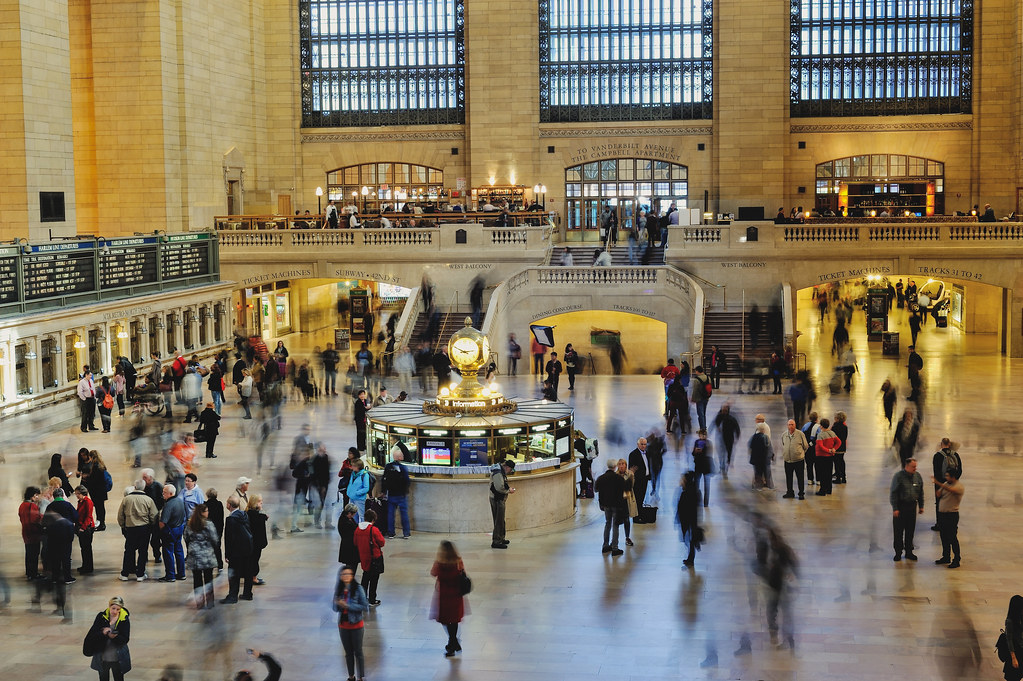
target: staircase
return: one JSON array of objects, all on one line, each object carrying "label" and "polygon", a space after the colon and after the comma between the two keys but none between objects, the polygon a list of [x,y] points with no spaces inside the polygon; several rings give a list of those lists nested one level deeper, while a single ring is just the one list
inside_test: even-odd
[{"label": "staircase", "polygon": [[[471,309],[465,309],[448,312],[440,312],[440,324],[436,333],[429,340],[435,350],[438,346],[438,342],[445,342],[456,331],[463,327],[465,317],[473,315]],[[428,329],[430,320],[427,312],[422,312],[416,320],[410,340],[410,344],[413,350],[421,341],[426,340],[425,335]]]},{"label": "staircase", "polygon": [[[770,329],[773,323],[776,329],[781,329],[781,312],[778,308],[762,310],[760,324],[757,334],[757,348],[753,347],[751,329],[748,324],[743,326],[743,312],[718,312],[706,311],[704,317],[704,336],[703,340],[704,356],[699,361],[705,364],[713,346],[717,345],[720,350],[727,355],[727,370],[722,372],[722,376],[739,376],[741,372],[740,356],[744,356],[747,362],[757,366],[765,365],[772,352],[780,350],[770,341]],[[745,351],[743,355],[743,340]]]},{"label": "staircase", "polygon": [[[550,266],[560,266],[565,250],[570,250],[573,257],[574,266],[592,266],[594,259],[594,251],[600,247],[598,243],[576,246],[559,245],[553,249],[550,261]],[[642,261],[645,248],[645,244],[641,247],[637,246],[634,254],[636,266],[643,264],[650,265],[665,265],[664,254],[664,249],[658,246],[652,247],[649,253],[649,258],[647,262]],[[612,267],[625,267],[630,266],[628,259],[628,247],[619,245],[610,249],[612,257]]]}]

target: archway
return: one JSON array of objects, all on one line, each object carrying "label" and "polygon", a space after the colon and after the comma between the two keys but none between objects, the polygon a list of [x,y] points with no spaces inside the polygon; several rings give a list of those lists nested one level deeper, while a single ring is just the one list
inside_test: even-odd
[{"label": "archway", "polygon": [[615,345],[619,344],[622,351],[622,374],[649,374],[660,370],[668,357],[667,342],[667,324],[656,319],[632,313],[601,310],[585,310],[554,315],[536,320],[534,324],[554,327],[555,348],[551,348],[563,357],[566,344],[571,343],[583,362],[578,371],[584,374],[616,374],[612,360]]}]

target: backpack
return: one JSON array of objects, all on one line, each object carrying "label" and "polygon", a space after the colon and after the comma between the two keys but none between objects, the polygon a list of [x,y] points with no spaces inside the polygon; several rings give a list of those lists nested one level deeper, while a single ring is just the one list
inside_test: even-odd
[{"label": "backpack", "polygon": [[808,445],[808,450],[814,450],[816,441],[816,438],[811,436],[812,431],[815,424],[809,421],[801,428],[801,430],[806,438]]},{"label": "backpack", "polygon": [[1001,630],[1000,636],[998,638],[995,645],[997,655],[1000,661],[1004,663],[1010,661],[1010,656],[1007,643],[1007,639],[1005,631]]},{"label": "backpack", "polygon": [[703,383],[703,387],[706,397],[709,398],[713,393],[713,388],[711,382],[708,380],[704,381],[700,381]]},{"label": "backpack", "polygon": [[102,402],[103,408],[108,409],[112,409],[114,405],[114,400],[113,396],[111,392],[107,391],[104,396]]},{"label": "backpack", "polygon": [[172,364],[172,372],[174,376],[178,377],[182,377],[184,376],[187,364],[183,357],[179,356]]},{"label": "backpack", "polygon": [[113,481],[111,476],[108,471],[104,470],[103,472],[106,489],[107,493],[111,491],[113,486]]}]

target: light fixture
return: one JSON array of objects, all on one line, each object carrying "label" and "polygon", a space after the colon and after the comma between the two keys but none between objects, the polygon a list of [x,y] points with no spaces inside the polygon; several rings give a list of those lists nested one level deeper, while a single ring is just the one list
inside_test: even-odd
[{"label": "light fixture", "polygon": [[178,315],[174,315],[172,323],[177,326],[182,326],[183,322],[182,318]]},{"label": "light fixture", "polygon": [[317,196],[318,206],[318,214],[322,213],[322,207],[321,203],[323,194],[323,190],[322,187],[318,186],[315,191],[315,195]]},{"label": "light fixture", "polygon": [[33,360],[37,359],[37,353],[33,350],[29,350],[25,355],[25,359],[29,360]]},{"label": "light fixture", "polygon": [[147,327],[143,325],[138,328],[138,333],[143,334],[148,334],[149,331]]},{"label": "light fixture", "polygon": [[129,334],[122,326],[118,325],[117,328],[116,337],[119,339],[125,339],[129,337]]},{"label": "light fixture", "polygon": [[104,331],[102,330],[98,330],[98,334],[96,338],[97,343],[98,342],[105,342],[107,341],[107,337]]},{"label": "light fixture", "polygon": [[215,315],[210,311],[208,309],[204,315],[206,319],[214,319]]},{"label": "light fixture", "polygon": [[77,349],[83,349],[87,347],[87,343],[78,336],[76,334],[75,339],[76,339],[73,344],[73,347]]},{"label": "light fixture", "polygon": [[156,324],[156,328],[162,330],[166,328],[166,326],[165,322],[161,319],[159,319]]},{"label": "light fixture", "polygon": [[54,339],[50,339],[54,341],[50,348],[50,353],[56,355],[60,355],[63,351],[59,343]]}]

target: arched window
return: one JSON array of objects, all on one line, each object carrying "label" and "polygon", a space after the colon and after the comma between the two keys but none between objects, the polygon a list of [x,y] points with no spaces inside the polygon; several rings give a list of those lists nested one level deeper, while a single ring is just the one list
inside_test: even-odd
[{"label": "arched window", "polygon": [[464,123],[464,0],[299,0],[300,57],[303,127]]},{"label": "arched window", "polygon": [[712,115],[712,0],[632,0],[627,3],[602,0],[539,0],[540,62],[540,115],[543,122],[710,119]]},{"label": "arched window", "polygon": [[791,116],[846,116],[971,113],[973,13],[973,0],[791,0],[790,104]]},{"label": "arched window", "polygon": [[395,208],[406,202],[413,202],[420,205],[435,204],[446,197],[442,170],[414,164],[394,162],[380,162],[344,167],[327,174],[328,199],[346,204],[353,200],[361,212],[377,212],[383,204],[392,204]]},{"label": "arched window", "polygon": [[944,214],[944,162],[919,157],[897,154],[863,154],[826,161],[816,165],[816,207],[823,212],[829,209],[837,213],[843,210],[847,216],[868,217],[872,211],[879,215],[886,211],[892,215],[904,215],[907,211],[914,215]]},{"label": "arched window", "polygon": [[567,207],[567,226],[570,231],[597,230],[600,226],[600,216],[605,207],[616,211],[621,228],[630,229],[639,211],[654,209],[663,213],[672,202],[681,210],[687,208],[688,188],[688,166],[658,160],[631,158],[597,160],[565,169]]}]

